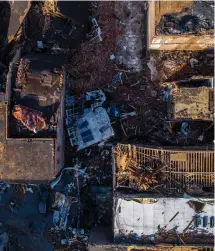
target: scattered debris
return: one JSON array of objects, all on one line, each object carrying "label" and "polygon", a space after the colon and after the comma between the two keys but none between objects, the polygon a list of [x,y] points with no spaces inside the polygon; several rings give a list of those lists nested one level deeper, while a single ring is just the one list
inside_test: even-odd
[{"label": "scattered debris", "polygon": [[188,132],[188,123],[186,122],[182,122],[181,127],[181,133],[185,135],[183,136],[187,136]]},{"label": "scattered debris", "polygon": [[42,41],[37,41],[37,45],[39,49],[43,49],[44,48],[43,43]]},{"label": "scattered debris", "polygon": [[72,198],[68,196],[67,197],[63,194],[59,192],[56,192],[55,195],[55,201],[53,205],[53,207],[55,210],[53,216],[53,223],[57,224],[56,225],[56,229],[59,230],[66,230],[68,218],[69,211],[72,204]]},{"label": "scattered debris", "polygon": [[32,188],[27,186],[26,187],[26,192],[34,193]]},{"label": "scattered debris", "polygon": [[125,25],[126,24],[124,20],[121,19],[115,15],[114,14],[115,19],[119,22],[119,24]]},{"label": "scattered debris", "polygon": [[199,141],[203,141],[204,137],[204,135],[200,135],[198,138]]}]

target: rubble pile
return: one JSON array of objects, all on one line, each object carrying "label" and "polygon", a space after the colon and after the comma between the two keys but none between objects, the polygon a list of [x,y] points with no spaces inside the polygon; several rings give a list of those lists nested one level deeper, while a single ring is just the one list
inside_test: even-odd
[{"label": "rubble pile", "polygon": [[[192,51],[178,51],[170,52],[163,51],[159,52],[150,52],[150,61],[154,67],[153,66],[154,71],[151,70],[151,77],[154,81],[158,82],[158,81],[162,84],[163,81],[175,81],[189,78],[195,75],[198,76],[198,75],[209,76],[213,76],[214,68],[213,69],[214,61],[214,56],[213,51],[204,51],[200,52]],[[192,63],[194,58],[195,60],[196,64]]]},{"label": "rubble pile", "polygon": [[112,183],[112,151],[111,147],[104,147],[92,146],[79,152],[74,151],[74,149],[72,149],[68,141],[68,145],[66,145],[65,155],[66,161],[69,165],[73,166],[77,163],[81,163],[81,167],[85,168],[83,173],[90,177],[90,183],[93,184],[110,184],[111,181]]},{"label": "rubble pile", "polygon": [[97,225],[110,225],[110,219],[112,215],[112,148],[105,146],[92,146],[77,152],[68,145],[68,149],[66,151],[66,162],[71,165],[64,168],[58,176],[50,183],[52,202],[52,221],[54,226],[46,230],[47,239],[54,243],[55,248],[79,248],[79,250],[86,250],[87,245],[91,228]]},{"label": "rubble pile", "polygon": [[114,74],[116,73],[115,69],[115,65],[112,61],[111,63],[109,58],[111,54],[115,54],[115,39],[116,35],[115,24],[115,20],[113,16],[115,2],[96,2],[94,5],[92,2],[92,15],[96,20],[101,30],[102,43],[99,39],[98,34],[94,32],[90,33],[87,41],[83,43],[75,54],[71,58],[71,63],[67,67],[68,72],[75,78],[72,88],[71,92],[74,94],[81,92],[82,93],[100,88],[107,85],[111,80]]},{"label": "rubble pile", "polygon": [[[162,243],[174,243],[180,245],[186,245],[186,243],[195,243],[207,244],[211,244],[214,242],[214,238],[213,234],[208,234],[206,230],[198,231],[200,230],[195,230],[186,232],[182,234],[177,234],[176,230],[173,230],[168,232],[164,231],[163,232],[161,231],[160,235],[156,238],[157,240],[156,242],[157,244]],[[206,240],[204,237],[206,232],[207,236]]]},{"label": "rubble pile", "polygon": [[118,188],[122,187],[126,187],[126,186],[139,192],[141,191],[145,191],[149,190],[155,186],[156,184],[157,186],[158,180],[157,175],[159,172],[163,167],[163,166],[155,168],[154,170],[147,169],[146,167],[142,167],[135,161],[130,159],[127,164],[126,169],[119,171],[117,177]]},{"label": "rubble pile", "polygon": [[205,240],[204,235],[205,230],[201,232],[198,232],[198,230],[194,230],[187,233],[178,234],[174,228],[173,230],[169,231],[164,231],[166,230],[159,231],[155,234],[147,236],[142,235],[142,238],[141,238],[137,236],[133,233],[132,232],[128,234],[121,234],[120,237],[116,237],[115,239],[116,243],[123,243],[121,242],[128,243],[135,243],[141,245],[148,244],[153,245],[157,245],[165,243],[175,245],[185,245],[189,243],[197,243],[206,245],[211,244],[213,244],[214,238],[213,234],[207,234],[207,238]]}]

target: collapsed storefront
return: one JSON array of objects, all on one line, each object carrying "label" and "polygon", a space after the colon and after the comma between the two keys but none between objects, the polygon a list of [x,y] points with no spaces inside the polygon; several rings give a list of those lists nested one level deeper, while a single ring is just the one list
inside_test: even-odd
[{"label": "collapsed storefront", "polygon": [[184,196],[184,194],[190,194],[194,196],[208,196],[213,197],[214,175],[214,154],[213,150],[196,150],[187,149],[187,150],[157,148],[141,147],[133,145],[128,145],[118,144],[115,149],[115,159],[114,186],[116,193],[123,191],[126,193],[130,191],[134,193],[154,192],[155,194],[169,196],[175,195]]}]

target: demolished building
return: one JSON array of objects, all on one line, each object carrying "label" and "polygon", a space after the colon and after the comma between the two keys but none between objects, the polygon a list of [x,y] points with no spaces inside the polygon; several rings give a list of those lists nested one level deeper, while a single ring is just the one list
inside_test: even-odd
[{"label": "demolished building", "polygon": [[[7,91],[7,95],[11,96],[8,102],[9,106],[14,110],[14,105],[19,105],[34,110],[38,111],[37,114],[41,114],[46,120],[46,122],[43,122],[50,125],[45,127],[34,137],[51,137],[47,134],[54,136],[56,133],[56,127],[57,115],[59,110],[59,106],[61,98],[62,80],[63,82],[62,69],[62,65],[59,57],[55,58],[55,56],[47,54],[34,53],[30,53],[26,56],[21,58],[18,62],[18,66],[14,70],[16,73],[16,82],[11,84],[11,90],[8,86]],[[9,124],[9,137],[29,137],[29,133],[22,128],[17,132],[17,125],[18,121],[9,113],[8,119],[10,123]]]},{"label": "demolished building", "polygon": [[197,196],[209,196],[213,197],[214,177],[214,150],[203,149],[199,150],[189,148],[187,149],[177,149],[172,147],[171,149],[146,147],[131,145],[118,144],[115,149],[115,161],[114,184],[115,192],[123,190],[128,191],[130,190],[135,193],[151,192],[165,194],[166,196],[170,196],[179,194],[182,196],[186,193]]},{"label": "demolished building", "polygon": [[103,247],[107,248],[113,245],[117,248],[122,248],[128,245],[132,249],[145,250],[146,246],[153,249],[152,245],[159,249],[160,245],[165,246],[171,249],[177,245],[185,247],[192,246],[194,249],[200,246],[208,247],[213,246],[214,232],[214,151],[202,148],[201,150],[181,148],[182,149],[170,148],[154,148],[147,146],[117,144],[114,148],[113,181],[113,215],[112,234],[110,228],[101,227],[93,229],[90,236],[90,250],[97,250],[93,247]]},{"label": "demolished building", "polygon": [[154,243],[155,245],[164,244],[171,244],[175,243],[184,245],[213,244],[214,236],[214,225],[213,221],[214,217],[214,150],[176,149],[155,148],[118,144],[115,149],[114,196],[114,206],[113,210],[114,218],[114,239],[116,243],[134,243],[140,245]]}]

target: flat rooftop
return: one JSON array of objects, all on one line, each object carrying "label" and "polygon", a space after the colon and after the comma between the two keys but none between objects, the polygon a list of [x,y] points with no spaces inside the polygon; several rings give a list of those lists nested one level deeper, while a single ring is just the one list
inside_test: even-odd
[{"label": "flat rooftop", "polygon": [[30,183],[34,184],[41,183],[47,183],[53,178],[55,174],[54,163],[54,142],[52,139],[48,140],[34,140],[29,142],[26,140],[6,140],[6,105],[0,105],[0,167],[0,182],[17,183]]},{"label": "flat rooftop", "polygon": [[[116,197],[114,203],[114,236],[116,242],[142,243],[147,242],[160,243],[158,242],[167,243],[190,244],[209,244],[213,245],[214,241],[214,224],[211,224],[210,218],[214,216],[214,204],[200,203],[194,200],[182,198],[135,198],[131,199],[120,197]],[[198,216],[199,221],[197,224],[196,217]],[[207,217],[207,220],[203,220],[203,217]],[[197,204],[199,207],[197,210]]]},{"label": "flat rooftop", "polygon": [[[31,53],[21,58],[18,64],[15,75],[16,80],[11,85],[12,90],[10,100],[11,100],[9,109],[8,126],[8,138],[55,138],[56,134],[57,116],[61,98],[62,78],[61,57],[53,55],[37,53]],[[15,104],[18,104],[42,112],[46,120],[47,127],[43,130],[35,134],[30,131],[25,127],[16,119],[12,116],[11,112]]]}]

